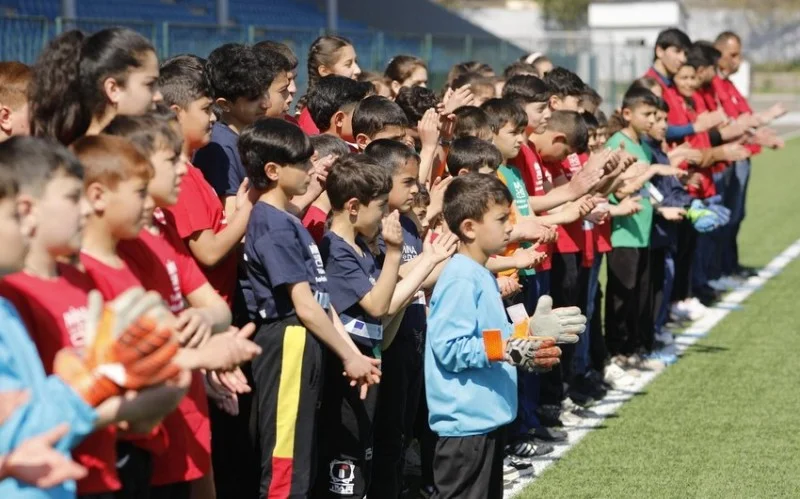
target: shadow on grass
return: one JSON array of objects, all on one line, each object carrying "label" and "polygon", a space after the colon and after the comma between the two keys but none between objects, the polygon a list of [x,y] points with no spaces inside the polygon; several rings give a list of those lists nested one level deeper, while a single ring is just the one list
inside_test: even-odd
[{"label": "shadow on grass", "polygon": [[731,350],[727,347],[722,347],[713,345],[701,344],[693,344],[687,348],[683,355],[687,356],[694,353],[703,354],[715,354],[725,352]]}]

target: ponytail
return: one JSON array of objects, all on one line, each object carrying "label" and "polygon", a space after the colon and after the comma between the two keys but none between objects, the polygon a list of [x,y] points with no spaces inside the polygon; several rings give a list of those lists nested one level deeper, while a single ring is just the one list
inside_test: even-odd
[{"label": "ponytail", "polygon": [[296,104],[296,109],[299,111],[306,107],[308,93],[313,89],[322,77],[319,72],[319,66],[333,66],[336,62],[336,55],[338,51],[347,46],[352,46],[352,42],[346,38],[333,35],[325,35],[317,38],[312,44],[309,49],[307,64],[308,76],[307,91],[305,95],[300,98]]}]

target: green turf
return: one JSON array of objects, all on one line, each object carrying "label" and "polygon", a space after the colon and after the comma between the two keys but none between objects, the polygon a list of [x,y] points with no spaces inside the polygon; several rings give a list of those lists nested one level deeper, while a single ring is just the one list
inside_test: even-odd
[{"label": "green turf", "polygon": [[[520,498],[575,497],[585,498],[718,497],[800,497],[800,434],[797,429],[800,418],[800,371],[797,356],[800,351],[800,310],[795,289],[800,279],[800,261],[795,261],[745,303],[743,310],[733,312],[705,338],[689,349],[682,360],[649,385],[644,393],[624,405],[616,417],[607,420],[523,492]],[[766,152],[755,160],[746,222],[740,239],[744,264],[763,266],[800,236],[800,228],[794,208],[800,184],[800,170],[793,160],[800,154],[800,141],[793,141],[781,152]]]}]

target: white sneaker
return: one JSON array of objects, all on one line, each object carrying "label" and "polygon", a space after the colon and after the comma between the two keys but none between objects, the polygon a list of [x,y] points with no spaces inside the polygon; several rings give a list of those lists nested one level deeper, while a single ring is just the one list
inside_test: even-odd
[{"label": "white sneaker", "polygon": [[704,305],[695,297],[691,298],[682,302],[689,315],[690,320],[695,321],[699,320],[703,317],[708,313],[709,309]]},{"label": "white sneaker", "polygon": [[612,362],[605,368],[604,377],[604,381],[609,384],[615,389],[623,389],[631,387],[635,383],[635,379],[627,374],[623,369],[616,364]]},{"label": "white sneaker", "polygon": [[655,334],[655,341],[665,346],[674,344],[674,339],[673,335],[669,332],[663,330]]},{"label": "white sneaker", "polygon": [[512,484],[520,479],[520,471],[510,463],[513,461],[509,458],[505,458],[503,464],[503,476],[504,484]]},{"label": "white sneaker", "polygon": [[585,422],[578,416],[574,414],[570,411],[563,411],[560,417],[561,422],[564,427],[576,427],[581,425]]},{"label": "white sneaker", "polygon": [[677,322],[685,320],[690,319],[690,313],[689,306],[684,302],[676,302],[671,305],[670,310],[670,318]]}]

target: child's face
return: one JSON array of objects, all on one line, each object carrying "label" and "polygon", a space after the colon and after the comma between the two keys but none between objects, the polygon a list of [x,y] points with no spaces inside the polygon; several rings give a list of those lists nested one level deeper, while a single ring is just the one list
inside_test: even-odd
[{"label": "child's face", "polygon": [[655,116],[655,121],[648,134],[652,138],[658,141],[663,141],[666,137],[666,133],[668,125],[667,120],[667,113],[658,109]]},{"label": "child's face", "polygon": [[371,141],[382,139],[387,139],[400,142],[404,142],[408,132],[406,128],[401,126],[391,125],[385,127],[374,135],[371,139]]},{"label": "child's face", "polygon": [[600,127],[596,129],[595,136],[596,143],[598,150],[604,148],[608,139],[608,133],[606,127]]},{"label": "child's face", "polygon": [[268,92],[265,92],[264,94],[254,99],[249,100],[243,97],[237,98],[232,105],[228,103],[222,106],[224,110],[227,110],[226,114],[229,114],[244,126],[251,124],[260,118],[264,116],[271,103]]},{"label": "child's face", "polygon": [[195,151],[205,146],[210,142],[212,126],[216,121],[216,117],[212,111],[213,100],[208,97],[203,97],[190,103],[186,109],[178,109],[177,114],[183,136],[189,151]]},{"label": "child's face", "polygon": [[419,191],[418,185],[419,165],[418,161],[414,158],[409,158],[404,165],[396,169],[392,177],[393,185],[389,195],[389,210],[397,210],[401,213],[408,213],[412,208],[414,197]]},{"label": "child's face", "polygon": [[321,76],[326,76],[331,74],[354,79],[361,74],[361,70],[358,64],[356,53],[354,47],[350,45],[346,45],[337,51],[336,56],[336,62],[332,67],[326,68],[327,71]]},{"label": "child's face", "polygon": [[166,148],[160,148],[149,158],[154,168],[154,175],[148,185],[148,193],[153,199],[155,206],[160,207],[172,206],[177,202],[180,190],[180,183],[183,177],[187,172],[186,163],[182,155],[176,154],[174,150]]},{"label": "child's face", "polygon": [[20,270],[23,266],[28,247],[28,239],[29,235],[25,228],[25,224],[21,223],[20,217],[15,197],[6,197],[0,201],[0,238],[3,242],[0,254],[0,275],[6,275],[14,272]]},{"label": "child's face", "polygon": [[359,209],[356,218],[355,228],[358,233],[367,239],[373,239],[378,233],[380,229],[382,220],[388,212],[388,195],[384,195],[372,200],[366,205],[359,203]]},{"label": "child's face", "polygon": [[148,194],[148,180],[140,177],[134,177],[120,181],[114,189],[101,185],[102,195],[92,202],[92,207],[95,214],[102,214],[111,236],[117,240],[133,239],[137,237],[146,221],[145,212],[153,210],[152,199]]},{"label": "child's face", "polygon": [[426,204],[415,204],[412,209],[414,213],[418,220],[422,221],[426,219],[428,207]]},{"label": "child's face", "polygon": [[494,135],[493,142],[500,152],[505,160],[516,157],[525,139],[525,131],[523,127],[517,127],[512,123],[507,123]]},{"label": "child's face", "polygon": [[311,173],[312,169],[312,164],[310,160],[303,163],[286,165],[277,167],[276,171],[278,187],[289,197],[301,195],[305,194],[312,179]]},{"label": "child's face", "polygon": [[48,182],[41,197],[35,201],[32,212],[34,216],[35,231],[32,241],[32,245],[45,250],[53,257],[69,256],[77,253],[80,249],[82,232],[89,212],[88,204],[83,195],[83,184],[81,180],[59,172]]},{"label": "child's face", "polygon": [[656,49],[656,58],[661,61],[669,75],[675,75],[686,62],[686,52],[682,49],[673,46],[665,49],[658,47]]},{"label": "child's face", "polygon": [[507,245],[513,227],[510,221],[510,205],[502,204],[492,203],[489,208],[480,221],[475,221],[474,226],[474,234],[467,235],[468,238],[474,239],[476,245],[488,256],[497,254],[503,251]]},{"label": "child's face", "polygon": [[684,64],[678,71],[673,80],[676,88],[682,97],[691,97],[699,86],[697,75],[695,68]]},{"label": "child's face", "polygon": [[0,104],[0,141],[12,136],[26,136],[30,135],[30,129],[29,106],[27,102],[16,106]]},{"label": "child's face", "polygon": [[268,90],[270,106],[266,111],[266,116],[274,118],[282,118],[288,111],[294,96],[289,92],[289,80],[288,75],[285,71],[279,73],[273,81]]},{"label": "child's face", "polygon": [[597,149],[597,137],[596,130],[590,130],[588,134],[588,147],[590,151],[593,151]]},{"label": "child's face", "polygon": [[526,105],[525,109],[528,119],[528,126],[526,130],[526,134],[529,135],[533,133],[542,134],[546,129],[547,122],[552,114],[547,102],[533,102]]},{"label": "child's face", "polygon": [[427,87],[428,79],[428,72],[426,68],[422,66],[417,66],[408,78],[402,82],[402,87],[415,87],[413,86]]},{"label": "child's face", "polygon": [[117,114],[135,116],[142,115],[153,108],[154,103],[163,99],[161,94],[156,87],[159,71],[157,58],[154,52],[149,51],[142,55],[142,65],[132,69],[128,74],[125,85],[119,85],[109,92],[109,98],[117,107]]},{"label": "child's face", "polygon": [[631,109],[623,109],[623,118],[628,122],[630,127],[638,134],[647,134],[654,124],[655,120],[656,109],[654,106],[646,104],[640,104]]}]

